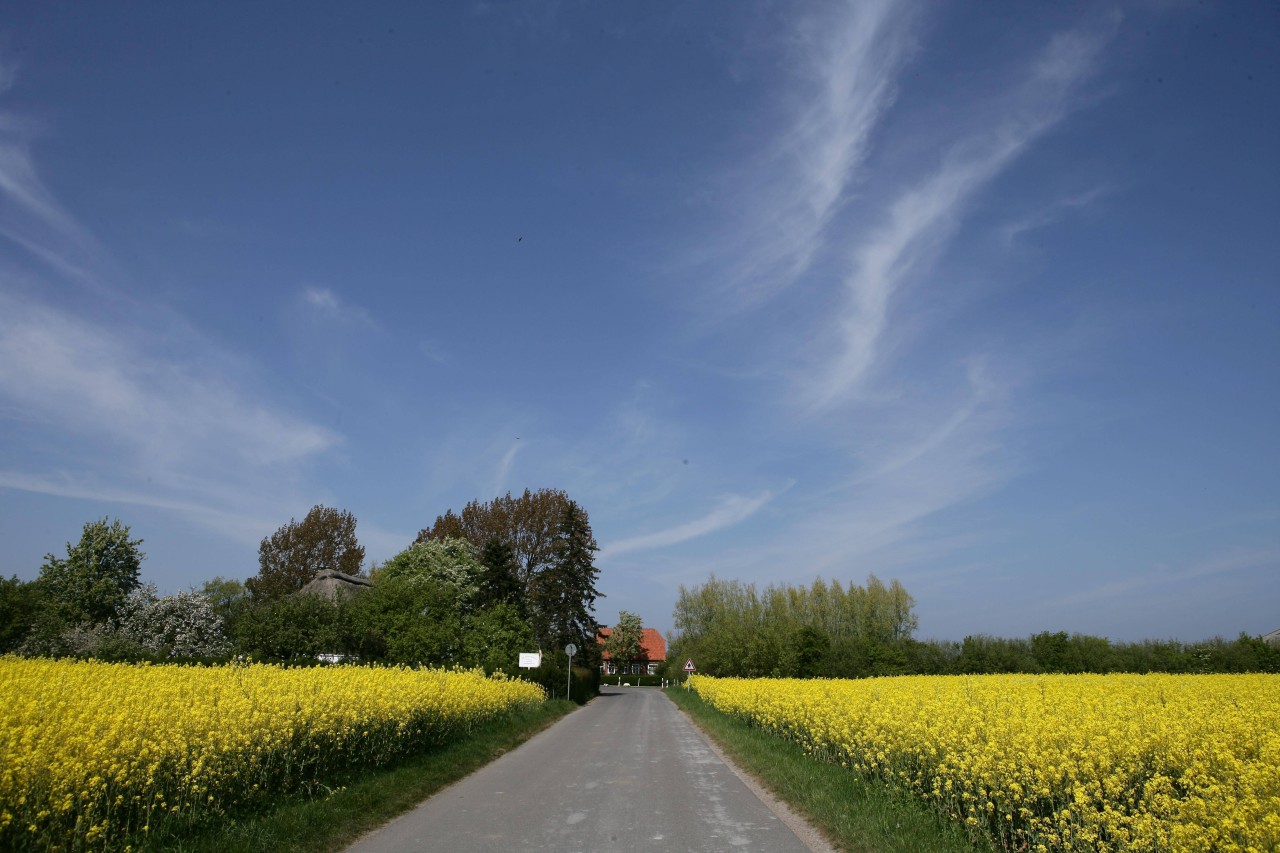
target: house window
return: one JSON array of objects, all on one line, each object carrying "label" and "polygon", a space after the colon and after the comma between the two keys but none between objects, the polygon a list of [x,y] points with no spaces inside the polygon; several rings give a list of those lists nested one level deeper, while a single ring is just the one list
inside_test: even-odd
[{"label": "house window", "polygon": [[647,675],[656,675],[657,673],[658,663],[650,662],[647,667]]},{"label": "house window", "polygon": [[605,663],[607,674],[611,675],[615,674],[616,670],[615,664],[611,661]]}]

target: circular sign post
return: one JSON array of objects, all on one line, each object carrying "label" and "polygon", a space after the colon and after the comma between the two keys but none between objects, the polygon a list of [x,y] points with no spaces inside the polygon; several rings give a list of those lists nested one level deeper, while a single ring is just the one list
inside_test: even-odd
[{"label": "circular sign post", "polygon": [[565,651],[568,657],[568,668],[566,692],[566,699],[571,699],[572,660],[578,650],[576,644],[570,643],[565,646]]}]

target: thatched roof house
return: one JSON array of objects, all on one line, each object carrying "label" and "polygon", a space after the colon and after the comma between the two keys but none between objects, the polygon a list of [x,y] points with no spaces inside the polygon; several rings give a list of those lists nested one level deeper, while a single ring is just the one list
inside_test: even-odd
[{"label": "thatched roof house", "polygon": [[1280,645],[1280,628],[1263,636],[1262,640],[1273,644]]},{"label": "thatched roof house", "polygon": [[308,583],[300,590],[299,594],[317,595],[333,601],[348,598],[366,589],[372,588],[372,583],[367,579],[346,574],[333,570],[322,570]]}]

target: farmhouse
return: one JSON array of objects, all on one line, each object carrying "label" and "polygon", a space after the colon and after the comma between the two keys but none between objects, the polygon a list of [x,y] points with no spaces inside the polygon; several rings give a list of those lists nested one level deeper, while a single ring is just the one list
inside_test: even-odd
[{"label": "farmhouse", "polygon": [[[643,628],[640,644],[640,650],[629,666],[624,662],[614,662],[607,650],[602,653],[601,672],[606,675],[623,674],[656,674],[666,658],[666,642],[657,629]],[[601,626],[597,632],[597,642],[603,645],[608,637],[612,635],[612,628]],[[628,669],[630,672],[621,672]]]}]

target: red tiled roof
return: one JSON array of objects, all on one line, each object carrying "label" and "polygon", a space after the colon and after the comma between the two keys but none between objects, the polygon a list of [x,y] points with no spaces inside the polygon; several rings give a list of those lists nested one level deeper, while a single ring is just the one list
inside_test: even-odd
[{"label": "red tiled roof", "polygon": [[[656,629],[648,628],[643,628],[638,659],[656,662],[666,660],[666,644],[662,636]],[[612,628],[603,627],[598,630],[597,641],[602,644],[612,633]],[[603,654],[603,660],[610,660],[611,656],[606,650]]]}]

